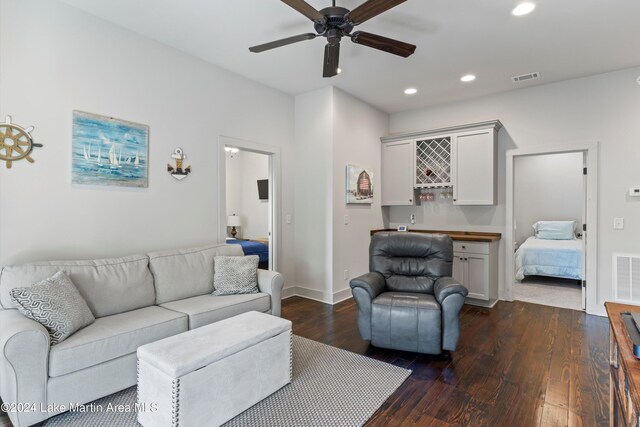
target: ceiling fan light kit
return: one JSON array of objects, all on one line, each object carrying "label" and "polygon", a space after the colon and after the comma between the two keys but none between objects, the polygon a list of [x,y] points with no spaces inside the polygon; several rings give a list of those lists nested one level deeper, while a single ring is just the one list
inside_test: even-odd
[{"label": "ceiling fan light kit", "polygon": [[279,47],[306,40],[310,40],[320,36],[327,38],[325,49],[323,67],[323,78],[333,77],[339,73],[340,40],[344,37],[350,38],[352,42],[406,58],[415,52],[416,46],[396,40],[363,31],[352,32],[354,27],[406,1],[407,0],[368,0],[351,11],[343,7],[336,6],[334,0],[331,6],[318,11],[303,0],[280,0],[305,16],[313,22],[316,33],[308,33],[290,37],[255,46],[249,48],[250,52],[258,53]]}]

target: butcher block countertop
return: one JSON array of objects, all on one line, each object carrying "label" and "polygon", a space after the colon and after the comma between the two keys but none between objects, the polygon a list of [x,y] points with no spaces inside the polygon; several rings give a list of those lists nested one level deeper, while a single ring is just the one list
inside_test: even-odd
[{"label": "butcher block countertop", "polygon": [[[458,241],[483,242],[493,242],[501,239],[501,233],[472,232],[462,231],[431,230],[409,229],[409,232],[417,233],[444,234],[449,235],[453,240]],[[389,232],[398,231],[395,229],[378,229],[369,231],[371,235],[381,232]]]}]

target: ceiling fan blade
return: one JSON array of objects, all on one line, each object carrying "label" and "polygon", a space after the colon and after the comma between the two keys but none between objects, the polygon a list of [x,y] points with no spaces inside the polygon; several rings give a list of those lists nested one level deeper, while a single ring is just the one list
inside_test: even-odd
[{"label": "ceiling fan blade", "polygon": [[257,53],[276,48],[287,45],[306,40],[314,39],[318,35],[311,33],[307,33],[278,40],[255,46],[249,48],[250,52]]},{"label": "ceiling fan blade", "polygon": [[280,0],[299,12],[311,20],[314,21],[326,22],[326,17],[313,7],[303,0]]},{"label": "ceiling fan blade", "polygon": [[368,0],[347,14],[345,17],[355,25],[358,25],[390,9],[406,1],[407,0]]},{"label": "ceiling fan blade", "polygon": [[353,42],[359,44],[400,56],[405,57],[405,58],[411,55],[415,52],[416,46],[403,42],[385,37],[370,33],[358,31],[351,35]]},{"label": "ceiling fan blade", "polygon": [[323,78],[332,77],[338,74],[339,61],[340,45],[339,43],[333,44],[327,43],[325,47],[324,61],[323,72]]}]

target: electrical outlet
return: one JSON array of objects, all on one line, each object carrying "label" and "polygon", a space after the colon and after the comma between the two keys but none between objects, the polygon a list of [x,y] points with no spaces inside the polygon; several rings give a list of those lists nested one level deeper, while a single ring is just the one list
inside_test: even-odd
[{"label": "electrical outlet", "polygon": [[415,214],[411,214],[410,217],[410,222],[411,224],[415,224],[416,220],[416,218]]},{"label": "electrical outlet", "polygon": [[344,276],[343,274],[344,280],[348,280],[349,278],[349,270],[347,269],[344,270]]},{"label": "electrical outlet", "polygon": [[292,222],[292,216],[291,214],[287,214],[286,217],[286,224],[291,224]]},{"label": "electrical outlet", "polygon": [[349,215],[345,214],[344,217],[344,225],[348,225],[349,223]]},{"label": "electrical outlet", "polygon": [[614,218],[614,229],[620,230],[624,229],[624,219],[622,218]]}]

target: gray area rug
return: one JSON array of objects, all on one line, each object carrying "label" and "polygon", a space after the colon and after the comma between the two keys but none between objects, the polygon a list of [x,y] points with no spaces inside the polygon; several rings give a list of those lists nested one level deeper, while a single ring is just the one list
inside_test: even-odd
[{"label": "gray area rug", "polygon": [[[224,426],[305,427],[347,427],[363,425],[395,390],[410,376],[410,370],[293,335],[293,379],[291,383],[230,421]],[[118,410],[109,408],[133,408],[136,401],[136,388],[132,387],[98,400],[85,406],[96,409],[86,412],[67,412],[48,420],[44,425],[48,427],[70,426],[87,427],[139,427],[134,410]]]}]

